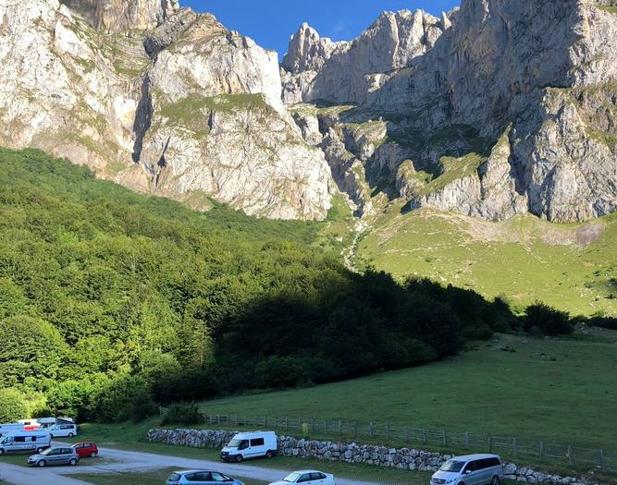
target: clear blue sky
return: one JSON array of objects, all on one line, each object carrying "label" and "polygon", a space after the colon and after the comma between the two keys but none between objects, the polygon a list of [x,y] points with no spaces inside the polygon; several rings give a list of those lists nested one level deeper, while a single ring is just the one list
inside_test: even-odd
[{"label": "clear blue sky", "polygon": [[330,37],[336,40],[348,40],[357,36],[373,22],[382,11],[389,10],[393,11],[405,9],[422,9],[437,15],[460,4],[460,0],[180,0],[181,5],[190,7],[199,12],[207,11],[212,13],[227,27],[249,36],[264,47],[278,51],[281,57],[286,52],[289,38],[305,20],[318,30],[322,36]]}]

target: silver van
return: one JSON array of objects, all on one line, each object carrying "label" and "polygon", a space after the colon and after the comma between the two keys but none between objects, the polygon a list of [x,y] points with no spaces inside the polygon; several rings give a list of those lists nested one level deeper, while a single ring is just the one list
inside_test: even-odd
[{"label": "silver van", "polygon": [[444,485],[448,484],[455,485],[499,485],[504,478],[503,467],[499,456],[491,454],[473,454],[453,458],[444,463],[440,469],[432,476],[431,485]]},{"label": "silver van", "polygon": [[51,436],[49,432],[45,431],[23,431],[5,435],[0,438],[0,455],[4,455],[6,453],[30,453],[34,451],[41,452],[51,446]]}]

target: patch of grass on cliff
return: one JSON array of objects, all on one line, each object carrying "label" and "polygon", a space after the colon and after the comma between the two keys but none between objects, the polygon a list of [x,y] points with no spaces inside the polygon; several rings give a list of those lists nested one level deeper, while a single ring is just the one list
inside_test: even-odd
[{"label": "patch of grass on cliff", "polygon": [[590,138],[603,144],[612,149],[614,149],[617,145],[617,135],[607,132],[590,129],[587,129],[586,133]]},{"label": "patch of grass on cliff", "polygon": [[605,11],[612,14],[617,14],[617,6],[599,6],[598,8],[601,10]]},{"label": "patch of grass on cliff", "polygon": [[426,195],[440,190],[455,181],[469,176],[474,174],[486,159],[477,153],[470,153],[460,158],[450,157],[442,157],[440,161],[440,165],[442,169],[442,174],[423,187],[422,194]]},{"label": "patch of grass on cliff", "polygon": [[179,122],[188,127],[192,127],[196,126],[202,130],[208,130],[207,124],[204,115],[204,111],[225,112],[232,112],[240,110],[266,110],[271,109],[266,102],[262,94],[238,94],[234,95],[221,95],[212,97],[208,97],[197,95],[192,95],[182,99],[174,103],[163,104],[160,108],[160,115],[173,120]]},{"label": "patch of grass on cliff", "polygon": [[392,273],[399,278],[424,277],[459,287],[472,288],[487,297],[505,296],[517,309],[539,300],[573,314],[591,315],[597,312],[617,314],[617,290],[608,283],[617,276],[617,216],[610,216],[587,224],[573,225],[552,224],[530,216],[521,216],[505,222],[490,222],[453,214],[443,214],[428,209],[401,215],[401,203],[394,203],[373,221],[373,230],[364,237],[358,248],[360,262]]}]

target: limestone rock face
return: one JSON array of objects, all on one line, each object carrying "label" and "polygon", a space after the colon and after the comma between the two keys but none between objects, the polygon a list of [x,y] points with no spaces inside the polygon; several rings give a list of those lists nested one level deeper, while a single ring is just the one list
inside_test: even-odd
[{"label": "limestone rock face", "polygon": [[63,0],[61,1],[88,20],[94,28],[110,33],[125,32],[131,30],[141,30],[155,27],[174,14],[179,8],[178,0]]},{"label": "limestone rock face", "polygon": [[[7,0],[0,3],[0,117],[0,144],[16,148],[34,146],[93,168],[97,175],[141,191],[181,200],[198,209],[209,207],[211,199],[229,204],[254,216],[285,219],[323,219],[327,214],[334,185],[323,153],[303,140],[301,132],[281,101],[281,81],[276,53],[262,49],[250,39],[225,28],[212,16],[179,9],[176,2],[162,0],[84,2],[51,0]],[[115,35],[100,35],[96,28]]]},{"label": "limestone rock face", "polygon": [[[285,90],[296,93],[300,91],[302,101],[313,101],[317,100],[339,103],[363,103],[370,93],[380,88],[393,72],[408,65],[410,60],[430,50],[442,33],[444,26],[442,21],[422,11],[402,11],[396,13],[384,12],[367,31],[351,43],[343,42],[333,44],[328,40],[320,39],[316,32],[305,25],[292,37],[289,50],[282,67],[290,75],[285,78]],[[298,102],[296,94],[293,102]]]},{"label": "limestone rock face", "polygon": [[343,131],[346,124],[367,124],[379,116],[386,124],[386,142],[366,152],[366,147],[345,143],[348,153],[362,162],[371,193],[381,190],[391,198],[404,197],[412,207],[429,206],[498,221],[526,211],[556,222],[574,222],[604,215],[617,210],[617,91],[617,15],[606,6],[615,6],[614,0],[515,1],[505,0],[463,0],[460,8],[437,19],[421,12],[384,13],[360,38],[334,49],[328,58],[303,64],[300,53],[284,64],[284,89],[304,102],[319,101],[356,105],[355,112],[321,128]]}]

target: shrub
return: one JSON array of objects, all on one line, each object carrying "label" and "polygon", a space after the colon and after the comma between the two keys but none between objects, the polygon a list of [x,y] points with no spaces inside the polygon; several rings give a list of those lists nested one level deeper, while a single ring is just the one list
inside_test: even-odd
[{"label": "shrub", "polygon": [[173,425],[192,425],[204,423],[205,419],[204,415],[200,413],[196,404],[193,403],[189,404],[175,404],[170,407],[160,423],[164,426]]},{"label": "shrub", "polygon": [[613,330],[617,330],[617,317],[610,317],[598,314],[588,319],[587,323],[591,326],[594,326]]},{"label": "shrub", "polygon": [[130,408],[130,417],[133,422],[137,423],[141,422],[150,417],[154,416],[159,412],[159,408],[153,400],[151,394],[145,389],[140,389],[135,392]]},{"label": "shrub", "polygon": [[574,326],[568,313],[557,310],[541,303],[537,303],[527,308],[525,317],[523,327],[526,332],[550,336],[554,336],[571,334],[574,330]]},{"label": "shrub", "polygon": [[28,408],[25,395],[17,389],[13,388],[0,389],[0,422],[5,423],[18,421],[16,420],[27,418]]}]

